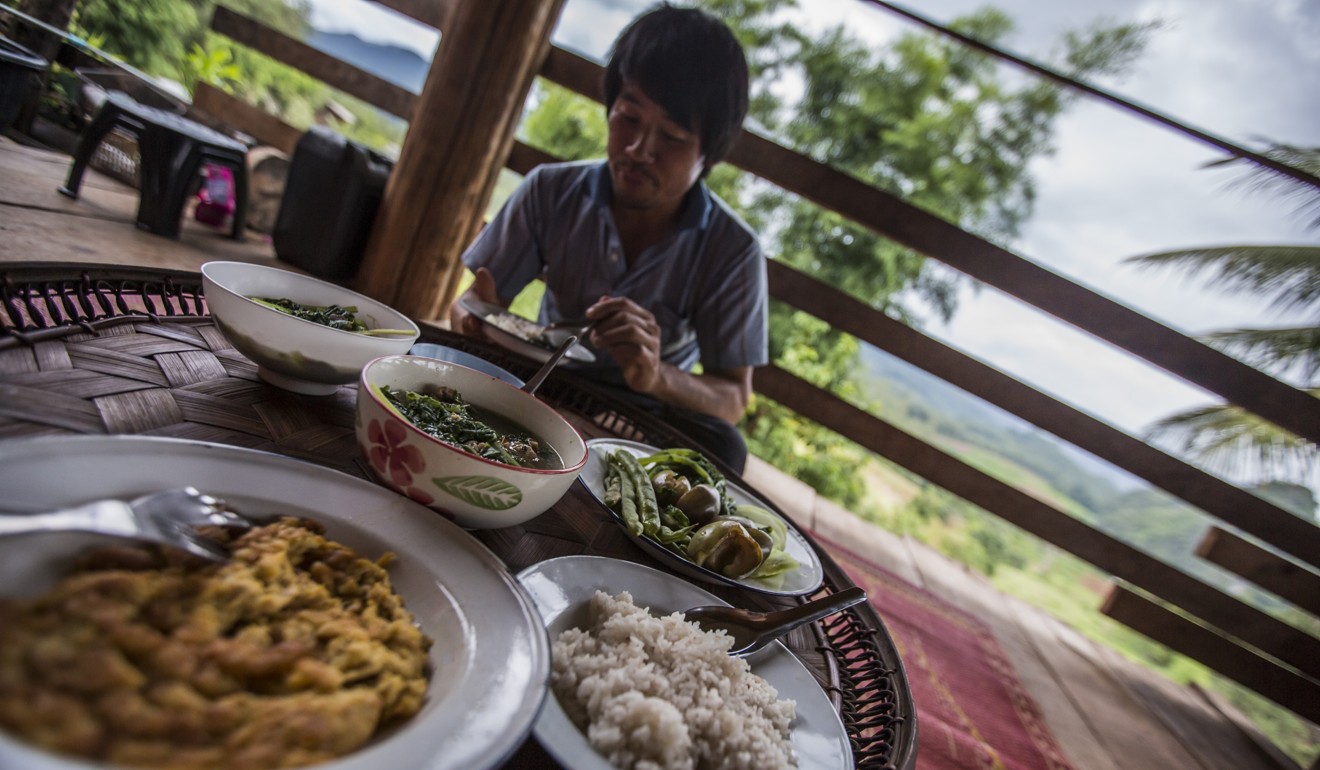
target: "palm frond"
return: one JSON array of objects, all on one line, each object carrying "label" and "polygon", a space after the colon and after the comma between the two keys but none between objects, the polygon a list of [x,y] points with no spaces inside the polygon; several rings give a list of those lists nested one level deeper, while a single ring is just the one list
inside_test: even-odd
[{"label": "palm frond", "polygon": [[[1238,406],[1220,405],[1185,411],[1162,419],[1148,428],[1146,440],[1174,447],[1174,451],[1232,478],[1244,479],[1291,479],[1303,484],[1316,483],[1320,447]],[[1135,256],[1123,261],[1144,269],[1172,267],[1225,291],[1273,298],[1276,311],[1307,310],[1320,306],[1320,245],[1232,245],[1175,250]],[[1309,326],[1269,329],[1238,329],[1215,332],[1201,337],[1204,342],[1278,376],[1291,373],[1310,385],[1320,370],[1320,322]],[[1301,211],[1311,208],[1318,213],[1309,226],[1320,226],[1320,184],[1287,176],[1257,164],[1243,181],[1254,189],[1302,199]],[[1304,172],[1320,182],[1320,150],[1272,142],[1262,154]],[[1211,164],[1220,166],[1249,160],[1237,157]],[[1307,391],[1320,398],[1320,388]]]},{"label": "palm frond", "polygon": [[1309,385],[1320,375],[1320,327],[1304,327],[1223,330],[1202,335],[1199,340],[1256,367],[1280,377],[1291,374],[1296,380]]},{"label": "palm frond", "polygon": [[[1311,483],[1320,457],[1320,447],[1240,407],[1227,405],[1219,405],[1190,410],[1163,418],[1146,430],[1146,440],[1171,448],[1170,450],[1228,478],[1257,480],[1261,478]],[[1320,389],[1312,389],[1311,395],[1320,397]]]},{"label": "palm frond", "polygon": [[1298,245],[1236,245],[1167,251],[1129,257],[1123,261],[1144,269],[1171,267],[1184,270],[1209,285],[1231,292],[1276,296],[1274,300],[1280,310],[1307,309],[1313,305],[1320,305],[1320,246]]},{"label": "palm frond", "polygon": [[[1234,185],[1245,187],[1249,191],[1269,193],[1279,198],[1297,200],[1298,215],[1312,228],[1320,228],[1320,183],[1310,183],[1280,173],[1274,169],[1253,163],[1249,158],[1235,156],[1205,164],[1205,168],[1244,163],[1252,163],[1252,169]],[[1293,167],[1320,181],[1320,147],[1303,147],[1260,139],[1268,146],[1260,153],[1271,160]]]}]

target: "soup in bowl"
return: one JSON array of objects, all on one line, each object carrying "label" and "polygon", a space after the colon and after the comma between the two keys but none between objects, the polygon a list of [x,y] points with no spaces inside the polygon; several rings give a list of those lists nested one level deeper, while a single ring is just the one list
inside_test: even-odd
[{"label": "soup in bowl", "polygon": [[366,362],[381,356],[406,353],[421,333],[417,325],[400,312],[366,296],[310,276],[266,266],[234,262],[209,262],[202,266],[204,292],[210,314],[232,345],[257,365],[260,378],[278,387],[307,395],[327,395],[356,380]]},{"label": "soup in bowl", "polygon": [[355,429],[358,445],[371,470],[384,485],[449,516],[461,526],[471,529],[499,528],[524,523],[551,508],[578,477],[587,459],[587,446],[578,431],[542,400],[492,376],[451,362],[413,356],[386,356],[370,362],[362,371],[357,398]]}]

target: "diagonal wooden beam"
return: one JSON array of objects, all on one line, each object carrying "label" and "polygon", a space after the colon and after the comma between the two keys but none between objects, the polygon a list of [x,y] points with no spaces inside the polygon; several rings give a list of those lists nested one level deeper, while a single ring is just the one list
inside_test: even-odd
[{"label": "diagonal wooden beam", "polygon": [[1120,585],[1114,585],[1100,609],[1103,614],[1182,654],[1198,661],[1249,688],[1312,722],[1320,722],[1320,684],[1316,679],[1299,673],[1237,643],[1231,630],[1226,633],[1203,625],[1139,593]]},{"label": "diagonal wooden beam", "polygon": [[[1320,616],[1320,574],[1301,565],[1285,559],[1234,533],[1218,527],[1210,527],[1195,549],[1196,555],[1236,574],[1313,614]],[[1320,552],[1312,549],[1312,555]]]},{"label": "diagonal wooden beam", "polygon": [[921,252],[1172,373],[1189,382],[1201,386],[1313,442],[1320,443],[1320,400],[1156,321],[993,244],[899,198],[745,131],[730,157],[734,163],[789,190],[868,227],[887,238]]},{"label": "diagonal wooden beam", "polygon": [[303,132],[286,123],[277,117],[221,90],[200,81],[196,85],[193,96],[193,107],[214,119],[223,118],[224,123],[254,137],[262,143],[276,148],[289,155],[293,154]]},{"label": "diagonal wooden beam", "polygon": [[1053,398],[886,315],[816,279],[772,260],[767,264],[771,294],[841,330],[878,347],[1137,476],[1224,521],[1238,527],[1303,560],[1320,561],[1320,528],[1265,500],[1194,467]]},{"label": "diagonal wooden beam", "polygon": [[411,120],[417,96],[403,88],[326,54],[304,43],[218,4],[211,22],[212,30],[289,65],[346,93],[376,106],[404,120]]},{"label": "diagonal wooden beam", "polygon": [[400,14],[438,30],[443,30],[446,25],[449,12],[454,4],[454,0],[375,0],[376,4],[390,9]]}]

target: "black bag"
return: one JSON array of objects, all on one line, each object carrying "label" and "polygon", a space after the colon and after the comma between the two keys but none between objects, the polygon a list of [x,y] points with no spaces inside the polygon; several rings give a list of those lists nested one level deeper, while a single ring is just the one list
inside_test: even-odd
[{"label": "black bag", "polygon": [[305,133],[296,146],[272,236],[273,245],[278,258],[320,277],[337,280],[351,278],[357,271],[394,162],[388,158],[350,141],[328,128],[316,126]]}]

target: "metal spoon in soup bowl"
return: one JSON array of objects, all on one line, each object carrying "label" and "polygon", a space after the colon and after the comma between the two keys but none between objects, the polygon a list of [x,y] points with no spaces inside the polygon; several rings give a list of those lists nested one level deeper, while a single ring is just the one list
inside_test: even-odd
[{"label": "metal spoon in soup bowl", "polygon": [[789,609],[764,613],[727,606],[715,605],[697,607],[684,611],[685,619],[699,624],[704,631],[724,630],[734,641],[728,655],[743,657],[747,656],[799,626],[821,619],[865,600],[867,596],[863,588],[854,586]]},{"label": "metal spoon in soup bowl", "polygon": [[530,395],[534,394],[544,380],[567,353],[578,342],[578,336],[570,335],[564,340],[535,374],[527,382],[521,389]]}]

